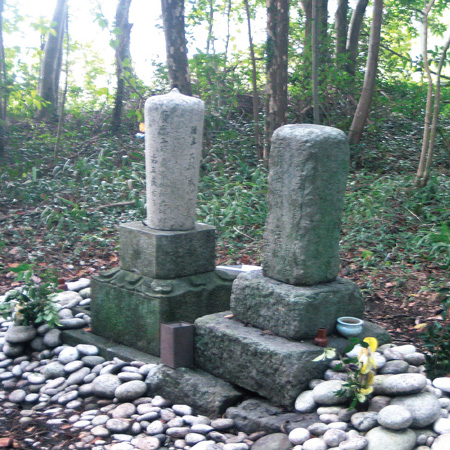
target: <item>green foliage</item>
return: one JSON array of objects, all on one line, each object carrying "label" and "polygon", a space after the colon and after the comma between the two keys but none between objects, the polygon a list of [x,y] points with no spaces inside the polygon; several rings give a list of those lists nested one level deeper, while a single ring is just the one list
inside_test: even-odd
[{"label": "green foliage", "polygon": [[267,212],[267,205],[265,201],[265,197],[267,190],[267,175],[264,168],[258,166],[252,171],[240,161],[241,166],[232,172],[231,166],[226,170],[219,170],[202,177],[197,211],[200,221],[216,226],[219,231],[219,240],[224,241],[234,241],[238,247],[243,243],[261,238]]},{"label": "green foliage", "polygon": [[448,318],[448,309],[450,305],[450,289],[447,287],[438,290],[444,297],[442,304],[442,314],[441,312],[442,321],[435,321],[430,324],[421,336],[428,351],[425,364],[429,378],[433,379],[442,376],[448,376],[450,373],[450,325],[447,320]]},{"label": "green foliage", "polygon": [[18,325],[39,325],[45,323],[52,327],[59,325],[58,320],[58,312],[54,301],[52,297],[57,286],[57,279],[53,272],[45,272],[41,279],[34,275],[32,266],[28,264],[23,264],[11,269],[16,275],[16,281],[25,283],[20,290],[10,291],[0,305],[0,310],[5,317],[11,314]]},{"label": "green foliage", "polygon": [[360,254],[366,265],[374,267],[382,265],[401,265],[407,261],[413,261],[417,256],[444,265],[450,262],[449,255],[450,237],[446,223],[450,215],[450,178],[443,175],[433,178],[425,189],[415,189],[413,176],[402,176],[392,175],[378,176],[363,172],[352,175],[345,200],[344,215],[344,236],[342,244],[344,249],[359,249]]},{"label": "green foliage", "polygon": [[[11,137],[19,149],[0,172],[0,181],[5,188],[4,192],[13,207],[34,209],[34,214],[23,216],[23,231],[11,230],[19,241],[25,239],[36,240],[35,235],[43,233],[44,239],[38,244],[32,245],[40,250],[33,253],[37,263],[45,260],[45,249],[58,247],[61,251],[70,250],[73,259],[91,245],[102,248],[115,248],[115,228],[120,221],[141,220],[144,216],[144,165],[143,144],[142,140],[97,135],[92,142],[91,138],[96,122],[90,124],[90,116],[84,116],[84,122],[73,116],[68,124],[61,150],[61,157],[53,167],[53,154],[48,151],[53,137],[44,126],[39,133],[29,136],[26,129],[13,129]],[[73,148],[78,149],[79,157],[71,157]],[[127,203],[124,207],[108,207],[118,203]],[[0,229],[0,240],[9,231]]]},{"label": "green foliage", "polygon": [[446,267],[450,267],[450,232],[449,225],[445,222],[435,226],[434,224],[430,230],[420,230],[418,237],[416,240],[419,247],[425,248],[425,252],[428,253],[430,259],[435,262]]}]

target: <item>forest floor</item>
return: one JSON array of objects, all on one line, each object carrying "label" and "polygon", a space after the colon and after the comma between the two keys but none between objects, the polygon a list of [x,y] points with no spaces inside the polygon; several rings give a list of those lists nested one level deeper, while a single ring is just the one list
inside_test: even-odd
[{"label": "forest floor", "polygon": [[[340,276],[350,279],[359,285],[365,297],[366,319],[383,327],[391,334],[394,344],[412,343],[424,351],[423,343],[416,325],[428,324],[436,320],[442,320],[440,314],[442,310],[440,294],[422,290],[429,278],[444,279],[447,275],[446,267],[420,265],[419,271],[411,264],[406,282],[398,282],[405,273],[399,274],[397,270],[390,267],[382,266],[373,275],[366,270],[360,258],[356,258],[354,253],[343,251],[341,255],[341,269]],[[56,269],[57,275],[68,282],[83,277],[88,277],[102,270],[110,269],[119,265],[119,253],[115,236],[117,232],[111,231],[109,244],[106,248],[92,245],[84,247],[75,257],[70,247],[63,249],[57,246],[49,246],[46,241],[47,229],[34,229],[30,226],[36,213],[34,208],[27,209],[22,205],[20,210],[5,203],[0,203],[0,225],[4,230],[4,239],[0,254],[0,267],[5,268],[0,276],[0,294],[18,285],[13,272],[8,270],[28,261],[30,255],[39,256],[39,268],[43,270],[49,268]],[[259,255],[261,242],[253,242],[249,249],[243,249],[230,260],[224,243],[217,253],[217,264],[259,264]]]}]

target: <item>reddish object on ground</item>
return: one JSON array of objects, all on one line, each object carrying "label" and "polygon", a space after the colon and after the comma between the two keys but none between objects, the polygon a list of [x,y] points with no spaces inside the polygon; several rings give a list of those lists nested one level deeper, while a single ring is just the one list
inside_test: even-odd
[{"label": "reddish object on ground", "polygon": [[325,328],[319,328],[318,331],[318,333],[315,339],[314,340],[314,344],[318,346],[325,347],[328,343],[327,333]]},{"label": "reddish object on ground", "polygon": [[59,278],[58,281],[59,282],[58,289],[61,290],[67,290],[67,286],[65,282],[65,279],[63,278]]}]

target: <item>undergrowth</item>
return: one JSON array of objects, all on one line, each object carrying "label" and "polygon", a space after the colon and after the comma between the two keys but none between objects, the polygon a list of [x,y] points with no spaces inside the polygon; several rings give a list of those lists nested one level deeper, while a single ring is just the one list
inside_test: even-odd
[{"label": "undergrowth", "polygon": [[[44,126],[13,128],[10,141],[17,150],[8,152],[9,160],[3,166],[0,178],[3,188],[1,202],[24,218],[21,233],[11,229],[20,242],[20,233],[32,237],[35,231],[45,230],[46,243],[72,249],[85,245],[107,246],[117,238],[113,230],[119,222],[142,220],[145,216],[145,178],[143,141],[134,138],[134,125],[130,123],[123,137],[110,136],[106,133],[95,134],[98,128],[94,120],[77,127],[68,125],[69,132],[56,158],[51,150],[52,130]],[[435,174],[424,189],[414,188],[414,161],[408,160],[412,148],[406,146],[405,141],[415,127],[405,126],[405,140],[394,117],[382,122],[381,128],[395,134],[396,140],[380,137],[377,142],[369,131],[364,149],[365,157],[361,158],[354,152],[352,161],[367,166],[358,170],[353,166],[347,189],[343,222],[342,250],[355,255],[367,270],[407,263],[430,264],[448,267],[450,263],[450,178],[443,171]],[[245,117],[230,119],[225,127],[216,127],[210,117],[208,146],[201,167],[197,219],[217,227],[218,247],[230,262],[237,262],[247,250],[258,261],[266,215],[267,171],[256,159],[252,129]],[[387,155],[405,155],[394,160],[386,159]]]},{"label": "undergrowth", "polygon": [[[12,245],[16,261],[38,265],[44,262],[49,251],[60,252],[65,261],[73,262],[83,254],[106,254],[117,250],[117,225],[122,222],[139,221],[145,218],[145,178],[143,141],[133,138],[138,126],[130,122],[126,124],[122,136],[112,136],[104,131],[97,116],[82,123],[71,123],[69,114],[66,134],[61,141],[61,149],[54,155],[54,129],[43,125],[16,125],[12,128],[7,159],[2,163],[0,175],[0,215],[7,216],[0,230],[0,272],[4,275],[10,271],[8,257]],[[436,291],[447,286],[448,280],[443,274],[450,266],[450,182],[447,138],[444,131],[439,134],[436,149],[436,167],[427,186],[420,190],[413,185],[420,144],[421,117],[392,110],[380,101],[379,114],[385,116],[366,132],[363,143],[352,151],[351,171],[346,192],[342,231],[341,250],[347,261],[345,271],[363,272],[368,281],[382,271],[395,273],[397,294],[400,298],[412,271],[436,268],[441,269],[422,288]],[[259,263],[266,212],[267,170],[257,159],[250,117],[237,115],[216,123],[213,115],[207,119],[207,134],[200,174],[197,220],[216,226],[218,263]],[[372,288],[369,281],[361,286],[367,293]],[[331,116],[328,125],[335,124]]]}]

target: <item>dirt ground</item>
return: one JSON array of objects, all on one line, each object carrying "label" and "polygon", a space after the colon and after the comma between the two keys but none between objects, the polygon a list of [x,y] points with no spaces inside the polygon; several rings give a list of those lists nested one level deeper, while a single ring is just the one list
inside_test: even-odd
[{"label": "dirt ground", "polygon": [[[408,268],[408,275],[392,267],[382,267],[374,271],[367,270],[355,253],[343,253],[341,257],[341,269],[340,276],[350,279],[359,285],[365,298],[366,312],[366,319],[380,325],[390,332],[394,343],[413,343],[423,350],[423,344],[416,326],[421,324],[425,325],[440,318],[442,296],[422,289],[430,278],[441,279],[448,275],[446,269],[441,267],[430,267],[417,272],[412,265]],[[34,211],[22,211],[19,215],[0,202],[0,250],[0,294],[15,286],[14,274],[10,269],[24,262],[29,262],[30,258],[35,260],[39,269],[55,269],[59,277],[69,281],[84,277],[89,277],[97,272],[118,266],[119,260],[116,238],[117,232],[113,229],[109,235],[113,238],[106,247],[93,245],[67,246],[63,249],[57,245],[49,244],[46,228],[36,229],[32,227]],[[232,261],[228,255],[226,249],[219,247],[217,253],[217,264],[256,264],[259,259],[259,251],[260,243],[254,243],[251,247],[243,249],[239,255],[234,255]]]}]

